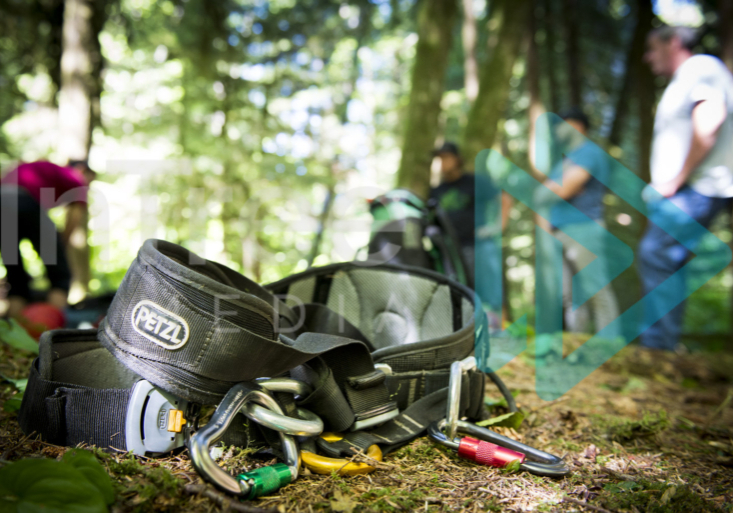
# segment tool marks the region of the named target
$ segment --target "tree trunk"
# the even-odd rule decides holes
[[[496,0],[492,5],[492,12],[489,26],[496,31],[496,37],[491,36],[489,44],[493,49],[487,62],[481,67],[479,93],[469,113],[464,138],[464,159],[470,166],[481,150],[491,147],[494,143],[499,121],[503,115],[506,101],[510,88],[510,81],[514,64],[526,32],[528,17],[532,4],[532,0]]]
[[[373,5],[369,4],[360,8],[359,24],[356,33],[356,46],[352,55],[351,71],[348,83],[344,83],[345,94],[343,99],[340,104],[336,106],[336,111],[341,123],[345,125],[348,121],[348,105],[355,93],[358,79],[360,74],[359,65],[359,51],[367,42],[372,26]]]
[[[650,0],[638,0],[637,5],[637,20],[631,43],[627,53],[625,74],[620,92],[616,102],[615,115],[608,140],[610,146],[620,146],[622,139],[622,134],[630,102],[629,101],[633,93],[638,74],[644,72],[642,68],[647,68],[647,81],[650,75],[647,64],[643,62],[647,36],[652,27],[653,14]]]
[[[639,120],[639,174],[642,179],[648,182],[650,181],[650,168],[651,148],[653,136],[656,93],[655,79],[649,66],[639,57],[634,63],[636,67],[635,75],[637,79],[637,100]],[[638,14],[639,24],[646,29],[644,36],[644,45],[646,38],[646,33],[651,30],[653,17],[652,4],[651,0],[639,0],[639,10]]]
[[[582,107],[582,94],[580,70],[579,40],[578,29],[578,20],[577,11],[579,4],[576,0],[563,0],[563,14],[567,47],[568,83],[570,94],[570,99],[572,106]]]
[[[546,36],[545,45],[546,49],[545,53],[546,67],[548,82],[550,105],[552,112],[558,113],[560,109],[559,90],[556,69],[556,36],[555,31],[556,25],[554,21],[553,6],[552,0],[544,0],[545,13],[544,18],[544,25]]]
[[[545,110],[541,97],[540,87],[539,62],[538,47],[535,39],[537,23],[536,12],[531,12],[529,19],[528,47],[527,60],[527,76],[528,88],[530,96],[529,115],[529,143],[528,153],[529,161],[534,165],[535,141],[536,123],[537,119]],[[532,1],[534,8],[538,2]]]
[[[93,63],[92,53],[94,48],[92,23],[93,9],[91,0],[66,0],[65,5],[63,31],[63,44],[61,62],[61,86],[59,102],[60,129],[61,135],[61,152],[69,159],[83,160],[87,158],[91,139],[91,109],[93,85]]]
[[[733,21],[733,0],[719,0],[719,17],[721,53],[721,57],[729,69],[733,72]]]
[[[464,16],[462,30],[462,39],[464,54],[464,64],[465,86],[466,95],[469,103],[473,103],[478,93],[479,84],[477,63],[476,56],[477,30],[475,16],[473,10],[473,0],[462,0]]]
[[[423,0],[418,17],[418,39],[411,84],[411,89],[405,127],[401,161],[397,180],[398,186],[409,189],[420,196],[427,197],[429,188],[431,153],[437,133],[449,53],[452,43],[452,35],[457,13],[457,0]]]
[[[65,0],[62,40],[61,71],[61,85],[59,100],[60,153],[69,159],[87,160],[91,142],[93,98],[98,89],[94,75],[96,64],[99,60],[97,38],[93,21],[95,8],[92,0]],[[67,249],[73,278],[69,298],[72,303],[86,296],[90,275],[87,224],[85,219],[78,229],[82,232],[73,234]]]

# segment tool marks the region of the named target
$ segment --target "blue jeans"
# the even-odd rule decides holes
[[[463,251],[470,272],[474,272],[474,288],[484,306],[490,308],[492,312],[501,314],[502,308],[502,259],[501,248],[494,237],[489,238],[477,238],[474,246],[464,246]]]
[[[691,254],[685,246],[656,225],[650,222],[638,248],[639,262],[639,273],[644,294],[648,293],[680,270],[685,264]],[[685,224],[690,224],[689,217],[707,229],[716,215],[730,205],[730,199],[709,197],[698,193],[688,186],[684,186],[669,200],[689,216],[682,216],[677,212],[665,207],[665,202],[651,203],[648,206],[650,220],[657,218],[672,220],[680,227],[680,233],[685,233]],[[659,349],[674,350],[680,338],[684,316],[684,302],[682,302],[653,324],[640,335],[641,346]],[[667,306],[657,303],[649,303],[645,310],[645,319],[655,319]],[[689,277],[678,275],[681,286],[685,285]],[[689,243],[700,242],[696,239],[683,241]]]

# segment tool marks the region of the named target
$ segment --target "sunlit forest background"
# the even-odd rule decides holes
[[[642,60],[647,32],[662,21],[700,26],[700,51],[717,55],[733,68],[733,0],[360,0],[0,0],[0,162],[4,173],[21,161],[87,158],[100,177],[92,185],[87,245],[77,240],[72,249],[76,280],[72,300],[115,290],[143,240],[152,236],[176,242],[264,283],[315,265],[354,259],[369,238],[368,198],[401,185],[424,195],[437,177],[430,150],[447,139],[461,144],[469,166],[478,150],[493,147],[526,169],[533,120],[542,112],[582,105],[592,120],[591,138],[641,177],[647,180],[654,108],[665,83],[654,78]],[[534,223],[531,211],[515,202],[504,244],[505,294],[511,317],[532,312],[534,299]],[[685,332],[698,343],[724,344],[730,339],[733,275],[728,269],[691,296]],[[645,224],[641,215],[610,193],[606,197],[606,221],[611,231],[635,249]],[[622,309],[639,300],[638,278],[632,267],[613,283]],[[43,287],[43,266],[29,244],[21,248],[39,287]],[[728,214],[714,226],[724,242],[732,241]]]

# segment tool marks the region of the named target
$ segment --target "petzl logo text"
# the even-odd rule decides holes
[[[134,328],[138,333],[161,347],[171,350],[180,348],[187,342],[189,335],[189,326],[184,319],[152,302],[144,299],[136,305],[132,313],[132,323]]]

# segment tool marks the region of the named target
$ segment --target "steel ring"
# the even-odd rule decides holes
[[[323,432],[324,426],[323,422],[320,417],[308,410],[297,408],[297,414],[302,418],[297,418],[291,417],[278,413],[267,407],[260,405],[256,398],[242,406],[241,412],[251,420],[263,426],[285,434],[299,436],[318,436]]]

